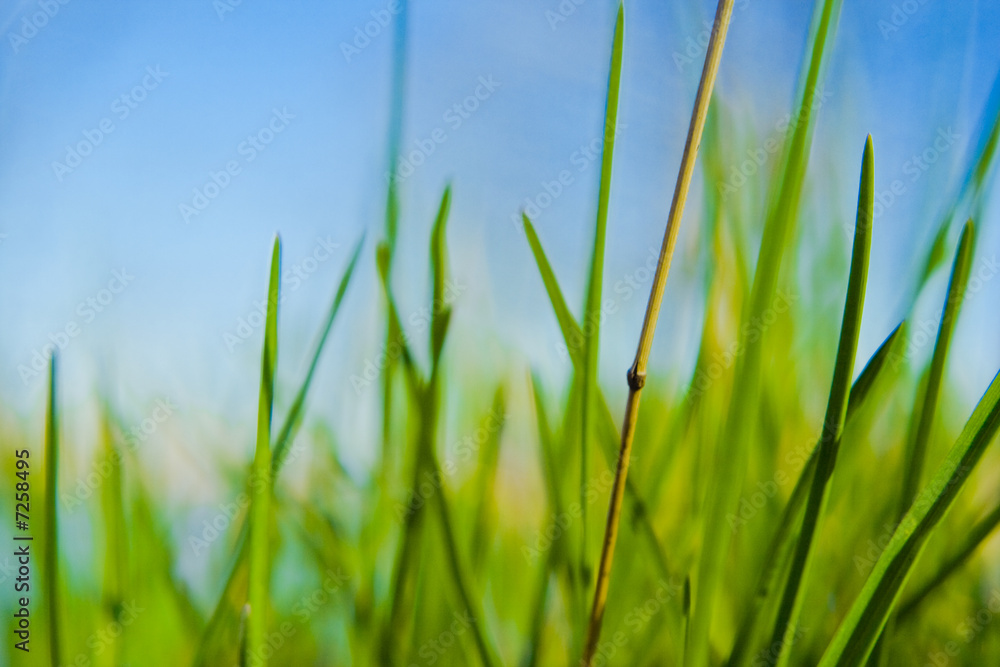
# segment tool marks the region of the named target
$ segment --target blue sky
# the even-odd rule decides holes
[[[0,398],[18,414],[39,414],[44,384],[19,372],[48,341],[75,330],[64,351],[67,401],[86,404],[95,389],[108,391],[136,417],[157,397],[252,424],[261,328],[236,345],[230,343],[265,291],[271,235],[282,232],[285,268],[299,268],[282,310],[281,376],[290,383],[300,375],[310,342],[351,248],[367,229],[367,247],[318,390],[334,404],[331,414],[351,419],[376,405],[373,392],[357,397],[349,381],[378,351],[378,298],[371,244],[381,235],[392,33],[376,21],[388,15],[391,2],[255,2],[87,3],[6,2],[0,12],[0,235]],[[525,243],[510,218],[568,169],[574,176],[538,219],[538,228],[572,304],[582,303],[584,262],[591,244],[598,163],[587,158],[586,145],[600,134],[614,4],[601,0],[563,0],[573,11],[556,20],[558,1],[476,1],[411,3],[404,150],[435,146],[404,183],[401,252],[399,299],[406,314],[418,313],[425,295],[426,237],[440,193],[449,180],[455,189],[450,240],[459,287],[459,319],[468,349],[482,344],[484,366],[500,370],[519,354],[548,373],[565,372],[557,330]],[[819,112],[809,187],[825,205],[802,219],[827,230],[852,216],[864,136],[875,136],[877,187],[912,178],[911,158],[932,146],[942,131],[955,138],[887,209],[876,230],[861,354],[865,358],[901,317],[907,274],[961,168],[1000,62],[995,45],[1000,9],[995,3],[846,2],[826,81],[830,96]],[[677,63],[712,15],[714,3],[634,1],[627,4],[626,53],[605,284],[636,273],[661,237],[700,66]],[[810,3],[738,0],[718,84],[718,94],[746,132],[765,139],[789,109],[810,17]],[[1000,364],[1000,348],[982,332],[997,330],[1000,281],[986,281],[959,327],[953,373],[974,401]],[[668,289],[652,364],[680,373],[691,356],[701,316],[695,267],[682,256]],[[603,334],[601,373],[616,385],[634,350],[645,293],[623,302]],[[989,260],[1000,244],[994,205],[982,221],[977,260]],[[695,207],[685,217],[679,250],[692,247],[698,224]],[[35,32],[24,26],[47,7],[50,15]],[[943,285],[920,312],[933,318]],[[93,144],[77,164],[66,148]],[[454,110],[479,92],[473,112]],[[353,43],[368,23],[373,37]],[[208,202],[195,216],[181,208]]]

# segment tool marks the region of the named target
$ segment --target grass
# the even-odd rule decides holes
[[[383,236],[352,248],[328,303],[317,309],[317,333],[300,376],[275,372],[293,337],[277,338],[281,243],[276,237],[257,289],[268,294],[260,368],[232,382],[259,382],[256,434],[236,463],[219,454],[216,484],[223,499],[247,498],[201,555],[191,558],[192,505],[165,492],[166,475],[149,450],[190,439],[214,453],[217,438],[236,438],[231,424],[216,434],[190,431],[182,416],[138,448],[127,436],[137,406],[115,405],[109,394],[98,396],[93,451],[77,417],[93,407],[60,400],[56,359],[51,363],[44,429],[0,421],[7,449],[42,449],[44,528],[36,537],[43,594],[31,603],[42,646],[26,660],[8,647],[10,664],[276,665],[301,664],[467,665],[672,664],[689,666],[927,664],[953,643],[948,664],[997,664],[1000,636],[989,622],[968,634],[959,628],[992,601],[1000,501],[995,489],[996,451],[989,451],[1000,425],[1000,374],[968,415],[948,355],[966,310],[996,154],[1000,82],[982,113],[973,149],[957,168],[963,179],[922,222],[932,231],[906,276],[904,316],[857,373],[861,327],[877,327],[884,314],[864,308],[869,266],[889,261],[872,245],[875,178],[872,140],[865,141],[852,247],[804,213],[824,204],[830,181],[812,156],[813,99],[833,50],[841,2],[815,1],[792,114],[796,120],[774,166],[725,199],[712,188],[746,147],[737,116],[711,93],[733,2],[722,1],[695,102],[651,292],[626,393],[597,374],[598,360],[616,340],[600,329],[607,253],[617,245],[612,169],[618,106],[630,93],[621,83],[629,43],[624,5],[608,15],[608,87],[603,101],[603,148],[585,273],[573,282],[583,302],[570,306],[543,228],[524,215],[523,262],[568,353],[566,375],[547,373],[510,349],[500,372],[489,371],[488,334],[458,316],[468,302],[453,297],[452,205],[464,190],[445,184],[433,212],[411,209],[393,174],[402,141],[406,90],[406,8],[397,17],[387,141],[390,153]],[[371,397],[381,419],[370,437],[337,422],[338,407],[311,395],[329,356],[360,360],[371,347],[359,341],[333,346],[333,329],[359,336],[345,312],[350,299],[377,304],[380,342],[391,349]],[[675,249],[686,272],[697,274],[704,290],[704,316],[688,376],[669,375],[651,345]],[[913,355],[919,302],[940,304],[932,352]],[[419,301],[397,256],[418,237],[428,279]],[[695,222],[692,247],[676,248],[685,207]],[[364,470],[342,464],[346,452],[377,451]],[[104,471],[90,495],[73,495],[92,470]],[[357,275],[375,276],[376,292],[359,289]],[[805,264],[813,264],[821,280],[801,280]],[[704,201],[687,200],[700,176]],[[412,312],[427,312],[426,326],[415,326]],[[691,314],[663,312],[673,324]],[[349,396],[347,410],[366,409]],[[192,559],[207,575],[191,575]]]

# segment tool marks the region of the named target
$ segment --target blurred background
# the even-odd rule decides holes
[[[308,361],[312,340],[355,244],[365,235],[362,258],[309,399],[344,442],[339,451],[348,470],[363,471],[378,457],[380,386],[364,376],[385,350],[382,298],[372,256],[384,228],[396,2],[183,0],[167,3],[88,3],[78,0],[3,2],[0,55],[0,408],[4,422],[41,438],[47,350],[60,348],[67,458],[83,467],[99,439],[94,406],[101,395],[116,405],[124,424],[138,424],[165,403],[171,415],[150,437],[140,456],[156,472],[167,502],[212,504],[227,496],[212,482],[220,461],[242,466],[253,444],[270,243],[276,231],[284,241],[277,412],[283,415]],[[555,387],[572,369],[518,219],[522,208],[531,214],[572,308],[579,314],[593,233],[608,61],[616,4],[605,0],[471,0],[410,3],[399,171],[401,214],[395,289],[406,328],[422,335],[427,329],[427,239],[443,187],[454,188],[449,233],[455,312],[448,348],[464,364],[450,390],[491,392],[483,379],[530,366]],[[796,268],[804,307],[828,313],[800,335],[835,342],[843,289],[820,289],[825,275],[846,276],[864,138],[872,133],[876,158],[876,222],[858,368],[909,310],[914,274],[983,137],[982,122],[996,115],[1000,3],[930,0],[845,2],[816,109],[817,119],[799,231],[808,252]],[[628,2],[623,79],[606,255],[600,374],[617,418],[664,227],[715,2]],[[737,0],[716,91],[718,117],[730,140],[724,181],[709,182],[697,171],[649,371],[671,392],[690,383],[707,303],[698,235],[706,196],[763,190],[787,129],[812,11],[810,3]],[[973,272],[983,276],[959,323],[947,375],[957,391],[956,419],[964,419],[1000,364],[995,332],[1000,326],[997,203],[985,199]],[[939,274],[915,310],[913,329],[936,320],[948,276]]]

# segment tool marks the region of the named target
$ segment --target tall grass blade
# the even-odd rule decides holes
[[[950,507],[1000,427],[1000,374],[997,374],[982,397],[951,450],[930,481],[916,499],[893,535],[822,657],[820,667],[859,665],[867,658],[926,542]]]
[[[776,525],[776,532],[770,542],[762,562],[764,566],[754,586],[749,608],[744,617],[727,664],[731,667],[742,664],[750,643],[756,636],[766,617],[762,612],[772,593],[778,589],[779,576],[783,573],[798,526],[815,470],[819,450],[818,446],[813,449],[800,474]],[[844,424],[845,431],[851,423],[852,419],[865,404],[890,359],[896,352],[896,346],[905,340],[905,321],[894,329],[872,356],[852,386],[848,398],[847,411]]]
[[[584,344],[581,407],[581,465],[579,485],[579,500],[581,508],[581,540],[579,558],[584,590],[588,590],[590,583],[590,569],[588,555],[588,517],[586,497],[586,489],[589,478],[589,457],[591,425],[597,382],[597,371],[599,352],[599,335],[607,222],[613,166],[614,143],[617,132],[617,116],[623,53],[624,22],[624,4],[619,3],[614,32],[603,133],[601,170],[593,250],[590,265],[583,319]]]
[[[819,442],[816,466],[801,528],[777,616],[770,646],[777,647],[779,666],[787,660],[788,639],[796,622],[801,603],[800,588],[807,571],[808,560],[818,522],[825,506],[828,486],[834,470],[847,411],[847,406],[859,335],[866,290],[872,231],[874,192],[874,173],[872,141],[869,134],[864,150],[851,267],[840,337],[827,409]]]
[[[714,492],[709,493],[706,505],[704,537],[695,584],[695,593],[691,623],[691,647],[689,664],[693,667],[707,667],[711,647],[710,629],[715,613],[715,603],[730,545],[731,531],[724,518],[737,504],[748,457],[749,433],[755,428],[763,351],[763,337],[751,338],[737,364],[732,395],[740,398],[731,402],[716,458]],[[779,270],[797,214],[806,170],[814,120],[813,109],[828,44],[832,42],[842,3],[838,0],[818,0],[814,4],[814,31],[807,46],[808,65],[803,68],[793,132],[785,154],[776,192],[771,201],[758,257],[749,305],[742,324],[761,321],[763,313],[773,304]]]
[[[58,509],[59,425],[57,390],[57,354],[53,351],[50,360],[48,380],[48,398],[46,416],[44,460],[45,492],[45,511],[43,555],[43,570],[46,583],[46,602],[49,627],[49,654],[52,666],[61,664],[61,646],[62,630],[60,620],[60,577],[59,572]]]
[[[629,389],[621,435],[621,445],[613,484],[592,607],[583,656],[583,663],[590,667],[596,650],[604,614],[628,471],[640,399],[646,376],[646,368],[668,274],[703,132],[733,8],[733,0],[720,0],[706,51],[705,61],[695,99],[662,244],[634,361],[627,375]]]
[[[947,356],[968,282],[972,255],[974,248],[975,231],[973,223],[970,219],[965,225],[955,255],[945,303],[943,308],[930,367],[924,387],[922,399],[915,408],[918,424],[914,438],[907,452],[907,464],[904,474],[899,516],[903,516],[916,496],[921,479],[926,456],[927,445],[935,417]]]
[[[274,394],[274,382],[277,365],[277,326],[280,277],[280,237],[276,236],[272,253],[263,349],[259,398],[256,448],[251,475],[251,501],[249,513],[249,538],[250,542],[248,591],[249,615],[247,622],[247,653],[256,664],[267,665],[267,659],[264,649],[269,602],[270,552],[269,526],[272,489],[271,425]]]

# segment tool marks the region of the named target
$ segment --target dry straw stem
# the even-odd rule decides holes
[[[645,380],[646,368],[668,273],[703,131],[733,7],[733,0],[720,0],[718,6],[703,70],[696,97],[663,241],[641,332],[635,361],[628,372],[629,391],[621,435],[621,445],[612,492],[592,608],[583,655],[583,664],[590,667],[598,642],[607,596],[614,551],[620,520],[621,510],[641,392]]]

